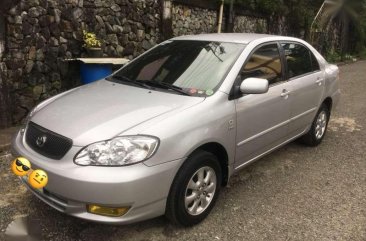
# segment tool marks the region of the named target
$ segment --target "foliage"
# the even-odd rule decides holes
[[[261,14],[266,17],[271,21],[277,16],[285,16],[288,30],[287,29],[287,34],[308,39],[310,34],[310,27],[316,14],[324,2],[324,0],[225,0],[226,5],[230,3],[230,1],[234,1],[235,6],[249,11]],[[346,53],[352,53],[358,56],[361,55],[366,55],[366,0],[332,0],[339,5],[337,6],[326,20],[337,26],[340,36],[340,48],[337,50],[344,60]],[[339,57],[334,53],[328,53],[332,59],[336,59]],[[276,27],[276,22],[272,24]]]
[[[84,43],[83,47],[88,48],[100,48],[101,46],[101,41],[98,39],[97,38],[95,33],[85,31],[84,29],[83,32],[83,37]]]
[[[340,53],[339,53],[335,51],[331,51],[327,53],[325,57],[328,62],[331,63],[336,63],[341,61],[341,57]]]

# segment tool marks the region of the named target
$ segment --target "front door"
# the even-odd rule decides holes
[[[256,94],[245,95],[235,100],[237,115],[236,158],[235,164],[237,168],[248,163],[256,157],[270,150],[285,141],[288,134],[288,125],[290,117],[290,111],[288,83],[284,81],[283,70],[283,65],[281,61],[279,48],[277,43],[271,43],[259,47],[253,52],[242,68],[240,75],[241,80],[251,77],[264,78],[269,81],[269,91],[264,94]]]

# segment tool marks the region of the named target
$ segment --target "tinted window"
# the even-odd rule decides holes
[[[192,95],[199,95],[208,96],[213,94],[218,88],[231,67],[246,46],[242,44],[204,41],[194,41],[178,40],[176,41],[170,41],[163,43],[129,64],[116,73],[116,77],[121,76],[126,77],[131,80],[142,82],[146,84],[150,84],[158,82],[164,85],[173,85]]]
[[[282,80],[282,67],[280,57],[280,53],[277,44],[270,44],[259,48],[252,54],[248,62],[246,63],[241,71],[241,79],[243,80],[251,77],[267,79],[269,82],[269,84],[273,84],[277,82]]]
[[[293,43],[286,43],[282,44],[287,62],[289,78],[291,78],[309,73],[314,71],[313,70],[312,61],[310,52],[307,48],[302,45]]]
[[[313,71],[317,71],[321,69],[320,68],[319,63],[317,59],[311,51],[310,52],[312,64],[312,67]]]

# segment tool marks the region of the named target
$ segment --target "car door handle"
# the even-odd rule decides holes
[[[281,94],[280,96],[283,97],[288,97],[288,96],[290,93],[291,92],[284,89]]]
[[[317,81],[315,83],[319,85],[320,86],[321,86],[324,79],[319,79],[321,78],[317,79]]]

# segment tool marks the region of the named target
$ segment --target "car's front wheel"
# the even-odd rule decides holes
[[[211,211],[214,205],[220,190],[221,182],[221,168],[216,156],[206,151],[195,151],[186,161],[180,169],[177,174],[171,188],[167,202],[166,211],[166,215],[172,222],[186,226],[190,226],[201,222]]]

